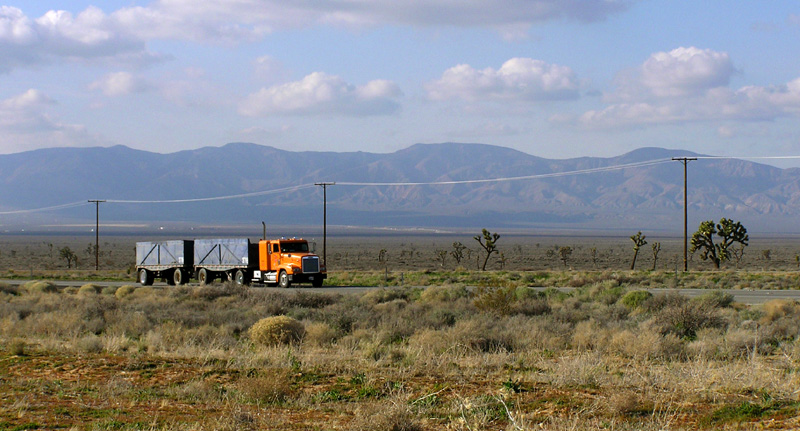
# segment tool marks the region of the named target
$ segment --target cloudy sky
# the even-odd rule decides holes
[[[393,152],[416,143],[475,142],[505,146],[543,157],[611,156],[644,146],[678,148],[719,155],[766,156],[800,154],[800,4],[795,0],[704,0],[372,0],[70,0],[62,1],[16,0],[0,5],[0,154],[48,147],[121,145],[164,153],[234,142],[252,142],[288,150]]]

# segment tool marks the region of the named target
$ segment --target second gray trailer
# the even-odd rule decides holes
[[[195,239],[194,244],[194,270],[199,284],[207,284],[218,278],[224,280],[235,280],[241,283],[245,278],[245,274],[251,273],[258,265],[258,244],[252,244],[248,238],[226,238],[224,239]]]

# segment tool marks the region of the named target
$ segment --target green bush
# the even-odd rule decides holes
[[[468,298],[472,294],[463,286],[452,287],[448,286],[429,286],[422,291],[420,297],[420,301],[424,303],[451,302],[461,298]]]
[[[131,294],[136,290],[136,286],[130,285],[125,285],[115,290],[114,295],[119,299],[121,299]]]
[[[83,295],[91,295],[100,293],[101,289],[101,287],[97,285],[93,284],[85,284],[80,287],[78,291],[78,294]]]
[[[29,293],[57,293],[58,289],[55,284],[49,281],[31,281],[22,285],[23,290]]]
[[[642,290],[638,290],[636,291],[631,291],[627,293],[620,299],[620,303],[626,307],[631,310],[638,308],[651,298],[653,297],[653,294],[648,291]]]
[[[249,330],[249,336],[254,343],[266,346],[272,346],[280,344],[290,344],[299,342],[305,336],[305,329],[302,323],[288,316],[280,315],[282,316],[274,316],[262,319],[255,323]]]

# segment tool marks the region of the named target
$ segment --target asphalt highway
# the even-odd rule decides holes
[[[722,292],[732,294],[736,302],[752,305],[761,304],[774,299],[800,300],[800,290],[743,290],[721,289]],[[346,294],[351,293],[362,293],[367,291],[382,288],[380,287],[364,287],[342,286],[316,288],[303,286],[298,286],[285,289],[274,287],[253,287],[253,289],[262,289],[276,291],[299,292],[320,292]],[[108,281],[53,281],[59,287],[79,287],[90,282],[99,286],[112,286],[117,287],[125,285],[139,285],[132,281],[128,282]],[[651,288],[647,290],[654,294],[664,294],[670,292],[676,292],[691,297],[700,296],[713,290],[707,289],[681,289]],[[21,285],[31,280],[10,280],[0,279],[0,283],[12,285]],[[558,289],[567,292],[573,290],[573,288],[564,287]],[[164,283],[156,282],[154,286],[168,286]],[[538,287],[533,289],[544,290]]]

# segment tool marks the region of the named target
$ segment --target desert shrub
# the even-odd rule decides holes
[[[368,404],[360,407],[356,410],[355,419],[350,425],[349,429],[353,431],[421,431],[425,429],[418,421],[415,414],[410,409],[408,403],[401,400],[390,400],[379,404]]]
[[[364,294],[360,299],[365,304],[373,305],[393,301],[398,299],[409,300],[413,299],[420,294],[413,289],[409,288],[382,288],[378,289],[372,290]]]
[[[686,297],[677,292],[669,292],[662,295],[654,295],[642,304],[643,308],[648,312],[656,312],[664,308],[680,306],[684,305],[688,300]]]
[[[337,331],[328,324],[323,322],[313,322],[305,325],[305,334],[304,341],[313,345],[322,346],[327,346],[334,342],[340,335]]]
[[[58,289],[55,284],[49,281],[30,281],[22,285],[23,290],[28,293],[57,293]]]
[[[508,330],[505,326],[506,320],[500,321],[486,316],[466,320],[457,322],[450,330],[450,332],[455,341],[468,347],[475,352],[488,353],[494,353],[500,351],[511,352],[515,350],[515,338],[513,332]]]
[[[763,306],[764,315],[762,319],[762,323],[770,323],[785,317],[794,318],[800,317],[800,302],[793,300],[773,300],[765,303]]]
[[[472,294],[463,286],[452,287],[450,286],[429,286],[422,291],[420,295],[420,301],[424,303],[447,302],[452,302],[462,298],[469,298]]]
[[[235,388],[242,394],[246,401],[256,403],[260,405],[267,404],[283,404],[293,396],[292,381],[283,371],[270,372],[269,377],[248,377],[238,380],[235,384]]]
[[[734,296],[732,294],[723,292],[718,290],[716,290],[704,294],[692,300],[697,301],[707,305],[713,308],[723,308],[730,307],[734,300]]]
[[[11,341],[9,348],[9,354],[17,356],[26,356],[26,344],[24,340],[16,338]]]
[[[102,288],[100,293],[104,295],[114,295],[116,292],[118,288],[119,287],[111,286],[107,286]]]
[[[125,285],[115,290],[114,295],[119,299],[121,299],[126,297],[133,293],[136,289],[136,286],[130,285]]]
[[[19,292],[18,288],[5,283],[0,283],[0,293],[6,294],[13,295],[15,296],[19,294]]]
[[[609,350],[626,357],[640,360],[669,359],[675,359],[684,356],[684,345],[679,338],[672,334],[662,335],[648,327],[644,327],[635,331],[629,330],[623,330],[614,333],[609,342]]]
[[[96,294],[100,293],[101,287],[97,285],[93,284],[84,284],[79,288],[78,293],[78,294],[83,295],[92,294]]]
[[[648,291],[644,290],[638,290],[634,291],[631,291],[627,293],[620,299],[620,303],[627,308],[631,310],[638,308],[653,297],[653,294]]]
[[[516,301],[512,304],[509,310],[511,314],[519,314],[527,316],[536,316],[546,314],[551,312],[551,308],[549,304],[545,299],[535,298],[524,298]]]
[[[272,316],[260,320],[253,325],[249,330],[249,335],[252,341],[259,345],[270,346],[281,344],[289,344],[298,342],[305,336],[305,329],[302,323],[288,316]]]
[[[601,348],[607,344],[611,336],[610,330],[608,328],[602,327],[595,320],[591,319],[579,323],[576,325],[572,335],[572,343],[574,347],[583,350],[593,350]]]
[[[698,330],[705,328],[719,328],[724,327],[725,322],[721,317],[716,309],[702,302],[692,301],[677,305],[671,305],[663,308],[653,314],[653,321],[663,335],[670,334],[683,338],[691,340],[695,338]]]
[[[506,315],[511,313],[512,306],[517,300],[515,287],[480,287],[477,292],[473,301],[474,306],[481,311],[489,312]]]
[[[88,335],[78,339],[75,344],[76,348],[81,351],[88,353],[100,353],[103,349],[103,343],[101,338],[95,335]]]
[[[288,305],[295,307],[314,309],[319,309],[335,303],[340,300],[340,295],[324,293],[316,293],[302,292],[302,291],[294,294],[287,299]]]

